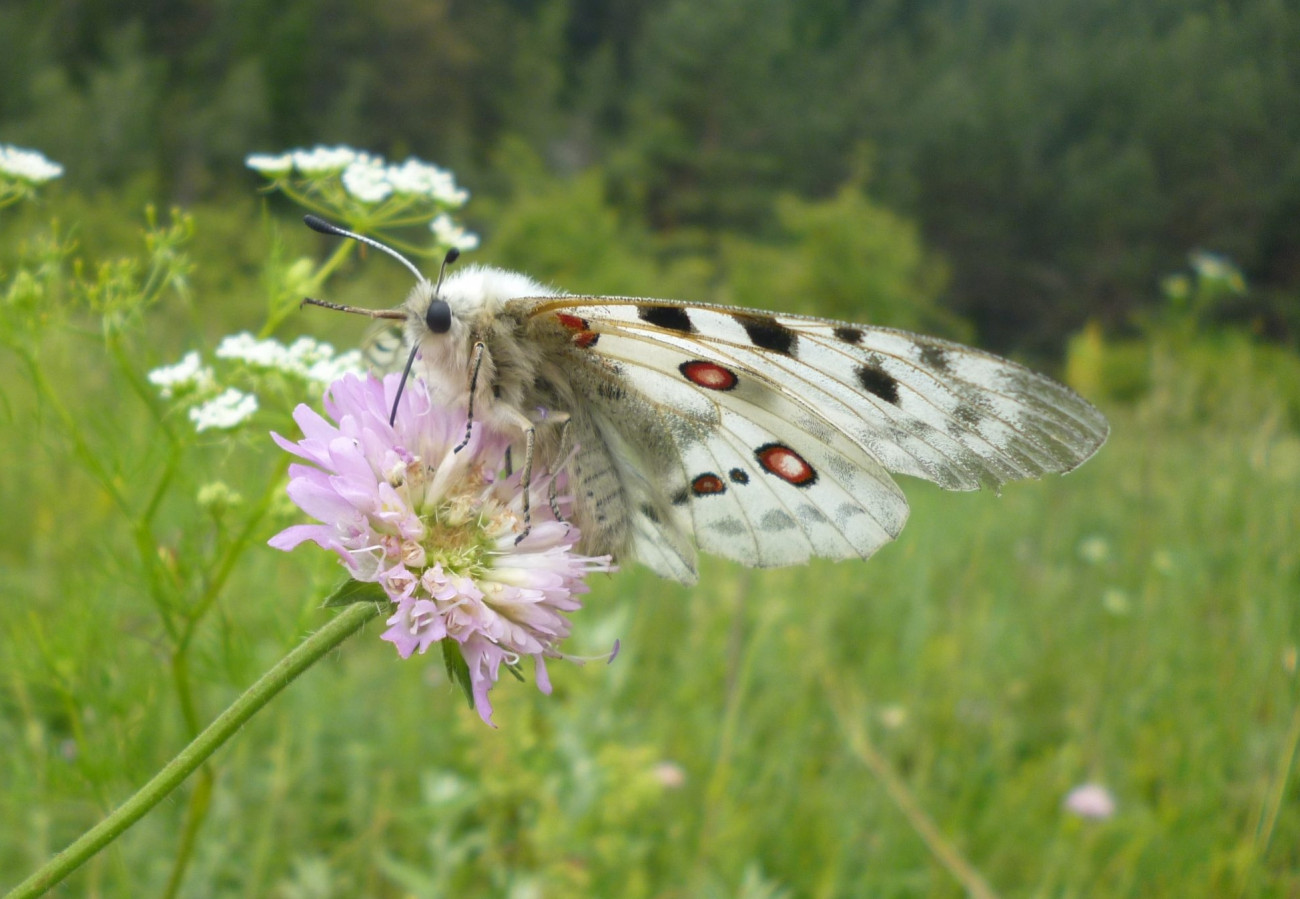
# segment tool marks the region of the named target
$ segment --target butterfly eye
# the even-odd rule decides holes
[[[446,301],[436,297],[430,303],[425,315],[426,324],[431,332],[438,334],[447,333],[451,326],[452,319],[450,307]]]

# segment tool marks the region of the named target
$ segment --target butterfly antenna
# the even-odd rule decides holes
[[[350,238],[361,243],[379,250],[398,260],[414,275],[417,280],[423,282],[427,280],[423,275],[408,259],[392,248],[378,241],[340,227],[314,215],[309,214],[304,216],[303,222],[311,229],[323,234]],[[446,260],[442,268],[446,268]],[[442,277],[440,273],[439,284]]]
[[[450,265],[456,262],[460,254],[460,249],[453,247],[447,251],[440,268],[438,279],[435,285],[434,295],[437,296],[447,269]]]
[[[399,402],[410,374],[414,362],[418,354],[419,346],[418,342],[413,345],[398,386],[390,416],[390,427],[395,426]]]

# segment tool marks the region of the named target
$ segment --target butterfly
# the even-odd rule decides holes
[[[444,275],[457,254],[449,253],[437,282],[431,282],[394,249],[309,215],[305,224],[323,233],[359,240],[401,260],[418,278],[402,307],[388,310],[359,309],[312,299],[305,302],[404,322],[407,376],[416,362],[435,401],[464,408],[469,417],[519,435],[523,452],[522,476],[526,484],[535,465],[566,465],[580,552],[638,561],[662,576],[687,584],[697,580],[697,550],[760,568],[800,564],[813,557],[866,559],[899,534],[909,514],[906,499],[889,472],[919,477],[951,490],[972,490],[1074,469],[1095,453],[1109,434],[1104,415],[1070,388],[1012,362],[964,345],[892,329],[746,308],[641,298],[573,296],[557,292],[522,274],[474,264]],[[390,368],[397,340],[371,347]]]

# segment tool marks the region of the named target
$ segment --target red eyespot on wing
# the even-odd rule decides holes
[[[755,450],[755,456],[760,466],[769,473],[795,486],[806,487],[814,483],[817,477],[816,471],[802,456],[783,444],[771,443],[762,446]]]
[[[737,376],[730,370],[715,363],[697,360],[693,360],[680,364],[679,369],[684,377],[689,381],[705,389],[724,391],[733,389],[738,383]]]
[[[704,473],[694,478],[691,484],[692,492],[697,496],[704,496],[725,493],[726,486],[722,479],[714,473]]]
[[[588,321],[578,316],[567,313],[558,313],[556,318],[563,327],[575,332],[571,340],[575,346],[585,349],[595,345],[599,338],[599,333],[590,330]]]

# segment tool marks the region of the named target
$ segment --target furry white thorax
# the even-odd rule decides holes
[[[451,312],[451,329],[443,334],[431,333],[425,321],[425,314],[433,298],[433,284],[426,281],[414,287],[406,300],[408,339],[420,345],[420,367],[434,400],[444,405],[463,406],[468,402],[469,372],[475,340],[484,340],[497,352],[513,357],[526,352],[525,348],[515,346],[499,328],[504,307],[509,300],[524,297],[556,296],[560,293],[521,273],[480,265],[471,265],[448,274],[438,291],[438,297],[447,302]],[[476,409],[480,416],[517,427],[521,425],[517,411],[497,408],[490,390],[496,382],[497,359],[487,353],[479,370]]]
[[[485,312],[495,314],[507,300],[521,297],[557,295],[557,291],[543,285],[526,275],[520,273],[482,265],[472,265],[454,271],[446,277],[439,291],[440,297],[448,302],[452,310],[454,319],[474,320]]]

